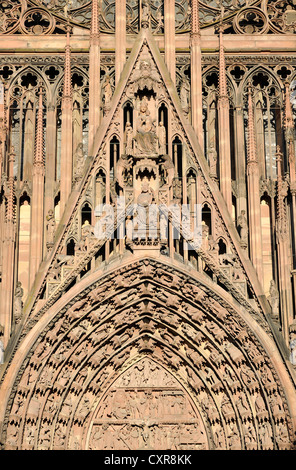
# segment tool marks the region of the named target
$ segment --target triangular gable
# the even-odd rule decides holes
[[[25,314],[28,315],[32,308],[37,312],[39,308],[46,309],[46,305],[52,305],[56,299],[61,295],[67,282],[60,284],[53,297],[36,304],[45,286],[48,271],[63,246],[71,230],[76,217],[79,205],[83,199],[93,173],[104,160],[104,149],[106,142],[112,131],[112,127],[118,119],[117,113],[121,111],[121,106],[126,98],[126,93],[132,76],[140,60],[144,49],[149,53],[161,80],[165,95],[169,102],[180,134],[184,138],[187,148],[189,158],[198,171],[205,199],[211,202],[220,223],[231,245],[231,250],[237,257],[245,275],[256,305],[255,311],[268,311],[268,305],[263,294],[254,269],[251,263],[244,254],[240,246],[239,239],[234,223],[227,209],[226,205],[217,185],[210,177],[208,165],[201,149],[196,135],[186,116],[184,116],[176,89],[171,79],[158,47],[150,31],[143,29],[139,34],[134,47],[124,68],[119,82],[114,93],[109,112],[103,119],[96,136],[90,153],[96,157],[89,157],[85,165],[84,175],[78,187],[74,188],[70,196],[56,234],[55,244],[49,257],[41,266],[31,293],[28,298],[25,308]],[[238,301],[244,303],[253,310],[254,304],[250,304],[247,298],[227,280],[221,270],[220,274],[228,288],[233,291]],[[213,259],[202,248],[198,253],[217,273],[219,268]],[[98,247],[94,247],[80,264],[87,263]]]

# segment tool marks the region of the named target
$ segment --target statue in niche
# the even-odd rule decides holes
[[[241,242],[246,245],[248,244],[248,226],[247,219],[245,215],[245,210],[242,210],[240,215],[237,220],[237,225],[240,230],[240,232]]]
[[[215,143],[211,142],[208,152],[208,159],[210,171],[210,177],[214,179],[218,178],[217,177],[217,153],[215,149],[214,144]]]
[[[133,140],[134,134],[133,129],[130,122],[128,122],[126,123],[125,134],[126,152],[127,155],[133,155]]]
[[[54,214],[54,210],[50,209],[46,217],[47,238],[47,244],[53,244],[54,240],[54,236],[56,225]]]
[[[162,121],[159,124],[158,131],[159,149],[159,154],[161,155],[165,155],[166,153],[166,130],[164,125]]]
[[[104,82],[102,85],[102,89],[104,93],[104,106],[107,107],[109,106],[112,98],[112,89],[111,78],[109,74],[107,74],[105,78]]]
[[[274,319],[278,319],[279,317],[279,293],[276,287],[275,281],[271,279],[270,283],[270,287],[269,292],[270,296],[269,297],[269,301],[271,306],[272,312],[272,316]]]
[[[14,313],[15,321],[16,325],[20,320],[22,315],[23,309],[23,302],[22,300],[24,293],[21,282],[19,280],[16,285],[15,293],[14,298]]]
[[[86,220],[82,226],[81,229],[81,240],[79,244],[78,243],[78,248],[83,252],[87,252],[89,249],[91,242],[91,240],[94,234],[92,226],[88,220]]]
[[[168,220],[165,214],[161,214],[160,219],[160,237],[161,241],[166,241],[168,237]]]
[[[73,0],[66,0],[66,2],[64,6],[64,15],[67,19],[69,16],[69,12],[73,3]]]
[[[131,215],[127,216],[126,225],[126,241],[129,242],[133,239],[133,221]]]
[[[137,227],[137,232],[140,238],[146,237],[147,227],[147,221],[149,206],[155,201],[154,193],[153,189],[149,185],[147,181],[142,182],[142,189],[140,194],[137,199],[137,215],[136,219]]]
[[[75,157],[75,162],[76,170],[77,174],[78,172],[80,173],[84,163],[83,145],[81,141],[76,148]]]
[[[149,1],[147,0],[142,0],[142,23],[148,23],[149,25],[150,16],[151,14]]]
[[[148,107],[148,101],[146,97],[144,97],[140,104],[140,108],[138,118],[136,133],[134,140],[135,146],[138,154],[142,154],[144,155],[151,154],[155,154],[156,152],[157,136],[155,130],[155,120],[153,120],[150,114]]]
[[[244,281],[245,280],[243,271],[240,264],[239,260],[236,258],[235,257],[233,264],[233,271],[232,275],[234,280],[240,281]]]
[[[171,159],[168,155],[162,155],[161,167],[163,171],[163,184],[167,184],[169,188],[172,185],[175,174],[175,168],[173,163]]]
[[[155,30],[154,33],[160,33],[162,32],[164,27],[163,16],[161,10],[161,8],[158,8],[156,16],[157,21],[157,25]]]
[[[131,170],[133,162],[133,159],[128,157],[127,155],[122,155],[118,161],[116,167],[116,175],[118,184],[122,189],[126,183],[127,175],[127,173]]]
[[[184,76],[181,83],[180,90],[180,96],[181,106],[184,112],[188,113],[189,112],[190,100],[189,102],[190,90],[190,84],[188,78],[185,76]]]

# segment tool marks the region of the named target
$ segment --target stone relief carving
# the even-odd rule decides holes
[[[23,300],[24,291],[22,287],[22,285],[20,281],[18,281],[16,285],[16,287],[14,297],[14,320],[17,325],[20,321],[22,316],[23,310]]]
[[[176,273],[158,272],[158,278],[154,281],[153,266],[144,263],[140,269],[137,264],[116,276],[117,282],[110,283],[111,279],[78,300],[68,310],[68,315],[61,315],[38,344],[20,381],[9,419],[7,444],[8,448],[32,446],[39,448],[58,448],[67,448],[70,442],[66,436],[72,413],[75,424],[71,435],[78,447],[85,446],[81,441],[81,427],[90,426],[88,419],[91,415],[94,396],[99,394],[102,398],[92,421],[91,437],[88,444],[90,448],[122,448],[121,432],[125,428],[129,446],[138,445],[148,449],[155,446],[155,435],[164,434],[162,447],[174,446],[179,449],[216,447],[221,448],[268,448],[271,440],[264,435],[272,428],[263,426],[276,420],[278,437],[271,430],[272,446],[288,446],[287,429],[283,421],[284,402],[278,391],[272,368],[267,366],[269,359],[242,325],[221,306],[219,316],[218,303],[206,296],[204,291],[193,285],[187,291],[183,282]],[[26,425],[23,440],[19,441],[17,435],[19,422],[27,420],[24,409],[29,410],[30,425]],[[237,419],[250,428],[243,441],[236,433]],[[255,439],[256,431],[251,424],[255,418],[263,425],[262,436]],[[42,418],[35,434],[38,438],[32,443],[32,425],[38,417]],[[186,393],[194,394],[198,411],[190,407]],[[112,303],[109,291],[112,284],[114,294],[120,302]],[[55,429],[48,425],[52,420],[51,412],[59,426]],[[197,302],[192,306],[192,294],[195,287]],[[134,307],[127,307],[124,298],[129,298]],[[157,294],[161,283],[164,289],[162,297]],[[168,417],[164,423],[161,419],[164,414]],[[238,341],[234,345],[230,334]],[[34,388],[33,396],[26,393]],[[107,394],[108,383],[113,385]],[[178,423],[179,439],[175,432]],[[266,399],[273,414],[266,407]],[[159,304],[152,300],[157,295]],[[167,288],[175,291],[168,295]],[[222,425],[221,415],[227,426]],[[146,283],[140,282],[143,275]],[[141,289],[134,289],[137,283]],[[179,285],[184,285],[181,293]],[[117,379],[110,381],[118,373]],[[30,406],[25,405],[30,399]],[[149,303],[142,302],[147,298]]]

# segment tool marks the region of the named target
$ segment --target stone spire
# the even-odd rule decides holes
[[[39,103],[37,117],[36,136],[35,145],[34,164],[35,168],[37,166],[44,169],[44,147],[43,124],[43,92],[42,88],[40,88],[39,95]]]
[[[199,36],[200,34],[200,29],[199,10],[199,1],[197,0],[191,0],[191,14],[190,19],[191,25],[191,29],[190,33],[191,37],[198,34]]]
[[[14,224],[15,222],[15,192],[14,173],[14,167],[15,157],[14,148],[12,147],[11,151],[8,158],[8,188],[7,203],[5,219],[6,223]]]
[[[92,12],[90,36],[89,65],[89,129],[88,152],[91,153],[91,149],[93,144],[95,135],[99,126],[100,120],[101,93],[100,74],[100,41],[99,18],[99,11],[98,0],[92,0]]]
[[[201,41],[200,32],[199,9],[199,0],[191,0],[191,25],[190,38],[191,60],[191,121],[201,147],[203,150],[203,115],[202,92],[202,83],[201,60]]]
[[[287,218],[286,207],[284,200],[287,194],[287,187],[283,180],[282,169],[283,156],[280,150],[280,146],[278,144],[276,151],[277,175],[277,232],[278,236],[286,236],[288,228],[287,222]]]
[[[218,28],[219,38],[219,82],[218,105],[219,140],[219,157],[220,179],[220,189],[230,213],[232,209],[232,193],[231,170],[231,159],[230,136],[229,105],[229,99],[227,93],[227,86],[225,68],[225,54],[223,42],[223,25],[221,20]]]
[[[44,222],[43,218],[44,210],[44,177],[45,173],[44,160],[44,146],[43,123],[43,95],[42,88],[40,88],[39,97],[39,104],[37,116],[36,136],[33,169],[32,191],[31,214],[31,225],[30,248],[30,285],[32,286],[33,283],[40,264],[42,260],[43,250],[43,226]]]
[[[92,14],[91,19],[90,38],[93,43],[95,40],[99,40],[100,35],[99,26],[99,11],[98,0],[92,0]]]
[[[294,123],[291,104],[290,99],[289,83],[287,80],[285,83],[285,103],[284,122],[284,126],[285,130],[292,129],[294,129]]]
[[[115,85],[119,82],[122,70],[123,70],[126,60],[126,0],[115,1],[115,64]]]
[[[255,137],[254,118],[254,111],[253,106],[252,91],[251,86],[249,83],[248,90],[248,128],[247,151],[247,160],[248,164],[253,163],[258,163],[257,157],[256,154],[256,141]]]
[[[71,69],[71,56],[70,35],[71,29],[70,25],[67,25],[67,29],[65,53],[65,66],[64,79],[63,98],[68,98],[72,97],[72,90]]]
[[[247,180],[249,197],[248,198],[248,207],[249,223],[250,257],[254,267],[255,267],[261,285],[263,285],[263,273],[262,250],[261,218],[260,199],[260,184],[259,165],[256,153],[256,147],[254,125],[254,115],[252,93],[251,87],[249,85],[248,92],[248,131],[247,154]]]
[[[64,85],[62,101],[62,125],[61,148],[61,183],[60,187],[61,209],[61,214],[62,214],[69,196],[71,192],[72,188],[73,159],[72,138],[72,124],[73,118],[72,114],[73,110],[72,93],[71,61],[70,32],[70,26],[68,23],[67,28],[67,38],[65,50],[65,62]]]
[[[225,50],[223,40],[223,27],[222,22],[219,26],[219,79],[219,97],[221,98],[225,98],[228,100],[227,86],[226,75],[225,54]]]

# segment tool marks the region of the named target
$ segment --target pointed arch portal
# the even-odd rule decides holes
[[[273,341],[266,327],[260,327],[244,307],[235,304],[231,297],[203,275],[196,273],[192,274],[177,265],[172,266],[162,260],[145,259],[130,261],[108,270],[92,273],[71,289],[40,319],[36,318],[31,331],[25,331],[3,382],[4,391],[6,381],[15,383],[11,391],[7,390],[5,399],[1,405],[2,434],[6,449],[157,449],[216,449],[265,449],[290,448],[292,426],[293,400],[284,393],[283,380],[287,383],[289,379],[282,369],[276,370],[280,360],[275,350]]]

